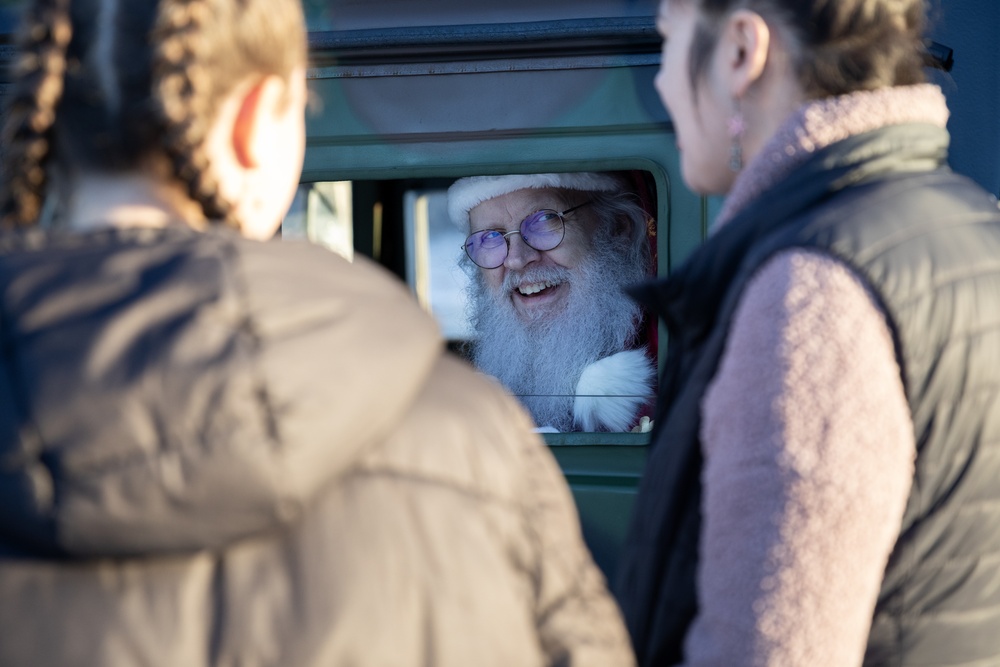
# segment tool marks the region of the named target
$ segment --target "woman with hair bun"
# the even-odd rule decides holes
[[[1000,665],[1000,300],[1000,214],[995,197],[947,168],[947,110],[941,90],[924,82],[924,0],[662,0],[657,24],[665,42],[656,87],[673,119],[685,182],[696,192],[727,195],[707,241],[667,279],[647,286],[641,296],[669,328],[669,346],[651,452],[615,586],[642,665]]]
[[[27,4],[5,134],[0,233],[0,664],[124,666],[535,665],[631,665],[634,661],[619,612],[581,537],[573,500],[557,465],[513,399],[445,351],[436,326],[403,285],[361,258],[352,265],[316,245],[271,242],[299,182],[304,146],[306,38],[300,0],[36,0]]]

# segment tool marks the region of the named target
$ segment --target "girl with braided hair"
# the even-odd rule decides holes
[[[271,236],[296,183],[302,150],[305,46],[298,4],[212,0],[177,0],[123,4],[120,0],[42,0],[28,6],[23,26],[17,85],[10,103],[4,137],[5,155],[0,224],[9,229],[37,224],[45,201],[61,212],[54,224],[72,228],[95,223],[91,209],[92,176],[97,175],[103,208],[115,211],[108,177],[128,175],[129,200],[148,194],[180,221],[200,227],[208,220],[227,222],[255,239]],[[128,225],[157,224],[163,212],[147,212],[129,219]],[[275,122],[265,134],[254,122],[265,110]],[[233,127],[232,147],[219,135],[224,121]],[[266,200],[262,193],[272,187],[282,195]],[[136,183],[136,173],[157,184]]]
[[[667,324],[670,340],[651,451],[615,584],[641,665],[857,665],[1000,665],[1000,363],[1000,214],[995,197],[947,168],[947,109],[940,89],[924,82],[924,0],[662,0],[657,24],[665,42],[655,86],[673,118],[685,181],[694,191],[727,196],[706,243],[666,280],[648,286],[643,297]]]
[[[498,665],[632,665],[633,657],[619,612],[583,542],[571,495],[557,466],[516,401],[445,352],[435,325],[400,283],[361,258],[352,265],[316,245],[270,242],[297,186],[304,149],[306,39],[299,0],[33,0],[22,22],[19,63],[4,134],[0,251],[0,665]]]

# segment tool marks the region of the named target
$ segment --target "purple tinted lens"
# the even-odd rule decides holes
[[[507,254],[507,243],[503,234],[495,230],[484,230],[473,234],[468,237],[465,248],[470,258],[478,265],[484,268],[495,268],[503,264]]]
[[[545,251],[553,249],[559,245],[563,239],[564,231],[564,226],[562,218],[555,210],[543,210],[535,213],[523,220],[520,225],[520,233],[525,242],[531,247],[540,251]]]

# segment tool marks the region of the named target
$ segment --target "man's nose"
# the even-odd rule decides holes
[[[508,253],[504,263],[505,267],[509,269],[520,270],[532,262],[537,261],[541,256],[540,251],[534,249],[526,243],[520,234],[512,234],[508,239],[509,244]]]

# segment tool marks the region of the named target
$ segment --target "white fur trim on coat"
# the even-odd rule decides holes
[[[626,186],[619,179],[608,174],[589,172],[568,173],[526,174],[472,176],[459,179],[448,189],[448,209],[451,220],[464,231],[469,229],[469,212],[482,202],[523,189],[557,188],[590,192],[612,192],[621,190]]]
[[[596,361],[585,368],[577,384],[573,410],[575,426],[584,431],[604,431],[619,432],[628,431],[636,420],[637,412],[652,398],[655,375],[654,364],[641,349],[620,352]]]

